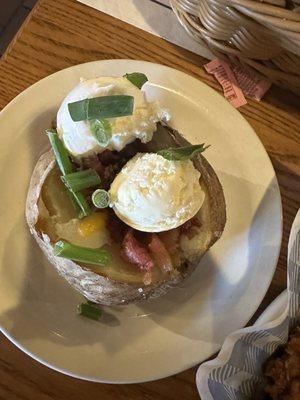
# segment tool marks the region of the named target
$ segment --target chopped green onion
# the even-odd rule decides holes
[[[58,136],[56,131],[51,129],[47,129],[46,132],[48,137],[55,156],[56,161],[59,167],[59,168],[64,175],[72,172],[72,166],[67,149],[65,148],[63,143]]]
[[[79,192],[75,192],[71,191],[70,192],[74,198],[80,209],[79,218],[82,218],[89,215],[91,212],[91,210],[83,194]]]
[[[102,313],[101,309],[94,305],[89,302],[88,304],[84,303],[78,305],[77,308],[77,312],[78,314],[93,320],[99,320],[102,314]]]
[[[98,185],[102,182],[99,176],[95,170],[91,169],[86,169],[88,170],[79,171],[68,174],[61,176],[62,182],[66,185],[69,190],[73,192],[77,192],[87,188],[93,187]]]
[[[135,73],[126,74],[123,76],[127,79],[133,84],[140,89],[141,89],[144,84],[148,81],[148,79],[146,75],[142,73],[135,72]]]
[[[62,177],[62,181],[66,175],[72,175],[72,164],[70,160],[69,155],[61,140],[59,138],[55,130],[47,129],[46,131],[54,153],[56,161],[63,175]],[[79,213],[79,219],[90,214],[91,210],[84,197],[81,193],[76,193],[68,187],[69,191],[69,196],[75,208]]]
[[[82,219],[90,214],[90,210],[88,213],[83,211],[82,212],[82,208],[81,210],[79,206],[79,208],[78,219]]]
[[[133,96],[123,95],[113,95],[109,96],[104,96],[88,99],[81,100],[68,104],[69,113],[73,121],[77,122],[78,121],[94,119],[111,118],[132,115],[133,112],[134,98]]]
[[[107,250],[101,249],[88,248],[77,246],[67,242],[61,240],[56,242],[54,246],[54,255],[60,257],[65,258],[84,263],[105,266],[110,262],[110,256]]]
[[[98,144],[103,147],[107,146],[112,136],[112,129],[110,123],[105,119],[95,119],[90,121],[90,125],[91,131],[93,135],[97,141]]]
[[[178,161],[192,158],[193,157],[197,154],[202,152],[206,150],[210,145],[206,146],[203,144],[199,144],[201,145],[194,145],[183,147],[174,148],[162,149],[156,153],[160,155],[168,160],[173,161],[173,160]]]
[[[66,192],[69,198],[72,203],[72,204],[80,219],[84,217],[85,216],[80,214],[82,214],[81,208],[78,203],[73,194],[73,193],[66,188]]]
[[[92,193],[92,201],[96,208],[102,209],[108,207],[109,203],[109,196],[108,192],[103,189],[98,189]]]

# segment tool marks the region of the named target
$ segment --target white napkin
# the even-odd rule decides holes
[[[197,42],[190,36],[186,32],[180,24],[171,8],[168,0],[77,0],[80,2],[103,12],[144,30],[191,51],[201,55],[206,58],[210,59],[214,58],[213,54],[203,45]]]

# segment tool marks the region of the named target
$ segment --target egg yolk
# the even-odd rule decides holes
[[[84,218],[80,223],[78,227],[78,231],[81,236],[86,237],[91,235],[95,232],[104,229],[105,227],[107,217],[105,212],[98,212]]]

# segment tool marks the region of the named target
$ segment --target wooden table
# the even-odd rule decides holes
[[[2,108],[19,93],[35,82],[56,71],[73,65],[93,60],[127,58],[151,61],[167,65],[183,71],[201,80],[220,92],[220,88],[213,78],[205,73],[202,67],[206,60],[161,39],[72,0],[41,0],[31,13],[0,61],[0,108]],[[119,386],[93,383],[77,380],[55,372],[38,363],[23,353],[1,335],[0,340],[0,399],[12,400],[85,399],[148,399],[186,399],[190,400],[199,398],[195,385],[195,368],[169,378],[149,383]],[[283,240],[278,266],[269,290],[255,317],[286,287],[286,253],[290,227],[300,203],[300,99],[292,94],[277,88],[272,88],[261,102],[251,101],[239,110],[257,133],[267,150],[277,174],[283,202]]]

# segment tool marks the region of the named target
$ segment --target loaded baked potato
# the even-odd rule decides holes
[[[106,79],[104,93],[88,93],[85,98],[81,92],[79,100],[69,95],[61,106],[57,119],[57,131],[48,132],[52,149],[40,157],[33,172],[27,197],[26,216],[30,230],[45,255],[61,276],[93,303],[106,305],[125,304],[162,295],[182,281],[193,272],[206,252],[221,237],[226,219],[225,202],[221,185],[214,170],[200,152],[205,149],[203,145],[192,146],[179,134],[162,121],[164,112],[145,111],[146,106],[139,97],[144,95],[140,88],[141,74],[119,79],[114,88],[114,78],[101,78],[99,85],[103,90],[103,79]],[[113,97],[114,101],[127,94],[133,103],[132,111],[124,110],[120,117],[109,114],[86,113],[87,104],[82,102],[87,98]],[[143,175],[152,174],[152,181],[143,182],[142,178],[137,182],[135,176],[128,178],[129,173]],[[137,115],[143,120],[137,130],[129,120]],[[155,161],[167,167],[167,175],[156,171]],[[186,206],[179,208],[176,190],[180,191]],[[122,128],[120,119],[136,133],[130,135]],[[75,135],[71,135],[72,123],[81,124]],[[152,165],[146,172],[147,165],[139,161],[151,158]],[[93,131],[93,123],[101,121],[100,131]],[[66,106],[75,119],[71,122],[66,116]],[[121,132],[126,140],[120,146],[120,137],[113,137]],[[192,173],[194,182],[192,187],[186,174]],[[197,197],[193,199],[188,198],[188,191]],[[81,155],[78,144],[83,143]],[[173,181],[179,176],[180,182]],[[83,126],[84,120],[89,126]],[[128,79],[128,84],[121,81]]]

